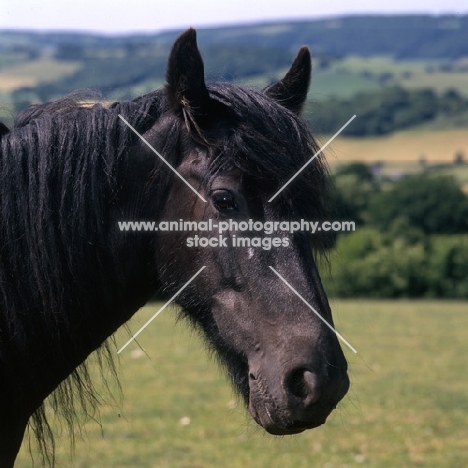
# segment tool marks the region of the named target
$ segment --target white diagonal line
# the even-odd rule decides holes
[[[207,203],[203,196],[191,185],[181,174],[168,163],[165,159],[146,139],[123,117],[119,114],[119,118],[137,135],[172,171],[204,202]]]
[[[270,202],[290,184],[309,164],[335,139],[351,122],[357,116],[353,114],[353,117],[348,120],[346,124],[341,127],[328,141],[321,149],[314,154],[312,158],[303,165],[284,185],[267,201]]]
[[[333,327],[316,311],[316,309],[311,306],[292,286],[271,266],[268,267],[290,288],[302,301],[305,304],[324,322],[326,326],[334,332],[353,352],[357,354],[357,350]]]
[[[207,266],[203,266],[200,270],[187,281],[171,298],[171,299],[162,306],[131,338],[126,344],[119,349],[118,354],[119,354],[140,334],[159,314],[179,295]]]

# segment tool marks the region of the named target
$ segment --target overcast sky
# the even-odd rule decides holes
[[[462,0],[333,0],[234,0],[228,1],[216,0],[85,0],[0,0],[0,28],[59,30],[98,31],[108,33],[120,33],[156,31],[167,29],[232,24],[270,20],[316,18],[347,14],[370,13],[388,14],[403,13],[420,13],[439,14],[443,13],[468,14],[468,0]]]

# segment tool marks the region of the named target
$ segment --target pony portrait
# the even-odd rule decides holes
[[[28,425],[38,441],[45,462],[54,465],[53,435],[44,404],[45,400],[72,425],[76,406],[94,404],[96,396],[87,363],[88,355],[96,353],[100,365],[112,367],[117,351],[108,339],[158,292],[174,296],[202,267],[206,267],[175,299],[183,316],[202,332],[210,349],[216,354],[253,419],[269,433],[279,435],[293,434],[322,425],[349,389],[346,360],[333,330],[331,312],[316,265],[316,258],[330,242],[326,235],[312,236],[304,232],[274,234],[288,242],[273,248],[218,246],[210,248],[189,247],[186,232],[121,232],[117,222],[129,220],[186,221],[226,220],[289,221],[299,219],[324,220],[330,217],[330,194],[326,164],[320,155],[270,202],[270,197],[318,151],[317,144],[301,115],[311,76],[311,58],[307,47],[302,47],[285,77],[261,91],[228,83],[205,83],[203,62],[197,46],[195,30],[189,29],[173,45],[167,65],[167,86],[127,102],[87,105],[71,96],[25,109],[17,117],[11,129],[0,125],[0,467],[12,468]],[[318,318],[275,273],[272,268],[294,285],[295,290],[318,312]]]

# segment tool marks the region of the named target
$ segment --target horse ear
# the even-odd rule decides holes
[[[191,28],[179,36],[172,48],[169,59],[166,77],[167,83],[166,88],[169,102],[174,109],[179,110],[185,109],[192,115],[203,115],[204,111],[207,107],[210,100],[204,79],[204,67],[202,58],[197,46],[196,37],[196,31]]]
[[[310,83],[312,67],[311,62],[311,55],[307,46],[303,46],[299,51],[290,69],[283,79],[265,89],[265,93],[285,107],[298,114],[300,113],[306,100],[308,90]]]

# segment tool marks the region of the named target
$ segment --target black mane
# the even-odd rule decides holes
[[[0,366],[19,379],[11,386],[17,390],[16,399],[28,382],[20,380],[20,374],[11,370],[27,358],[39,374],[47,375],[48,369],[41,367],[42,357],[28,350],[29,343],[34,341],[26,337],[49,336],[51,343],[60,339],[75,340],[77,335],[69,323],[74,315],[81,313],[83,322],[105,306],[102,297],[118,296],[119,291],[106,289],[106,285],[115,281],[111,274],[119,276],[119,261],[105,235],[109,228],[105,208],[117,194],[116,178],[131,162],[124,156],[137,138],[119,118],[120,113],[142,132],[146,131],[163,112],[164,101],[160,92],[133,101],[113,104],[109,109],[97,104],[90,108],[84,106],[72,96],[53,102],[28,108],[17,117],[13,128],[9,133],[5,126],[0,148],[0,215],[2,226],[0,233]],[[50,401],[55,410],[63,416],[69,425],[73,426],[75,401],[82,405],[86,412],[91,411],[95,397],[85,362],[55,391]],[[53,441],[43,405],[33,415],[31,425],[45,455],[47,443]],[[80,341],[96,342],[94,330],[80,329]],[[98,353],[98,360],[112,364],[111,352],[104,345]]]

